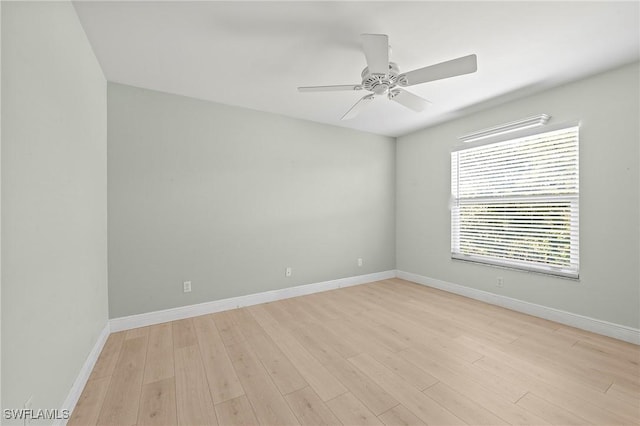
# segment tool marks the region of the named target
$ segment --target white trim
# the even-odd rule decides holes
[[[578,127],[582,124],[581,120],[572,120],[553,124],[547,124],[542,127],[536,127],[519,130],[509,133],[491,136],[484,139],[472,142],[458,143],[452,148],[451,152],[455,152],[487,145],[495,143],[522,139],[546,133],[567,129],[573,127]]]
[[[435,288],[513,310],[585,330],[635,344],[640,345],[640,329],[633,328],[565,311],[528,302],[448,282],[403,271],[397,271],[397,277],[408,281]]]
[[[109,323],[107,322],[99,335],[95,344],[84,363],[69,392],[60,410],[69,410],[70,415],[71,414],[77,403],[94,367],[101,352],[111,332]],[[68,419],[58,419],[52,424],[55,426],[66,426]]]
[[[111,331],[114,332],[162,323],[182,319],[254,305],[304,295],[382,280],[396,278],[396,270],[390,270],[381,272],[332,280],[328,281],[280,289],[197,304],[111,319],[109,322]]]
[[[459,137],[460,141],[467,143],[483,139],[533,127],[541,126],[546,124],[550,118],[550,116],[546,114],[540,114],[538,115],[519,120],[514,121],[478,131]]]

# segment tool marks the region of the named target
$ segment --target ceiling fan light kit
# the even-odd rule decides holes
[[[365,90],[371,93],[364,96],[343,116],[342,120],[352,119],[358,115],[360,111],[378,97],[386,96],[390,100],[394,101],[407,108],[417,112],[425,111],[430,102],[423,98],[401,88],[437,80],[472,73],[477,71],[477,56],[473,54],[411,71],[407,73],[400,73],[398,64],[389,61],[389,47],[388,36],[383,34],[361,34],[362,43],[367,65],[361,73],[362,82],[358,84],[344,85],[298,87],[299,92],[354,91]]]

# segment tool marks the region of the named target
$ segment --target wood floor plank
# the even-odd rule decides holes
[[[491,411],[509,423],[523,425],[539,425],[548,424],[550,423],[516,405],[508,399],[510,398],[502,394],[497,390],[486,387],[486,383],[478,382],[469,378],[466,374],[457,372],[432,361],[429,357],[422,354],[408,351],[404,351],[398,354],[413,363],[444,383],[450,386],[457,391]]]
[[[551,322],[511,311],[497,306],[487,305],[482,302],[430,288],[414,289],[419,286],[408,283],[407,291],[412,291],[417,297],[408,304],[420,309],[424,306],[429,306],[431,311],[438,314],[434,318],[440,317],[440,321],[448,321],[463,333],[471,331],[482,334],[497,341],[508,342],[522,334],[523,329],[532,328],[537,330],[546,329],[555,329],[556,325],[550,327]],[[512,323],[523,324],[523,327],[503,327],[502,324]],[[404,287],[404,281],[394,285]],[[495,321],[496,318],[504,318],[504,321]],[[389,285],[385,281],[382,285]]]
[[[326,340],[318,339],[308,327],[300,327],[292,330],[291,333],[309,353],[313,355],[321,364],[326,366],[327,364],[344,359]]]
[[[371,319],[373,322],[383,322],[399,330],[410,339],[411,346],[420,345],[424,345],[444,351],[450,355],[470,363],[482,357],[478,352],[474,351],[450,338],[430,332],[429,328],[402,319],[401,315],[395,314],[382,313]]]
[[[374,353],[380,350],[387,352],[393,352],[394,350],[388,346],[384,346],[378,342],[370,339],[366,332],[359,327],[351,324],[343,319],[336,319],[326,323],[326,327],[331,329],[334,333],[351,342],[359,348],[360,348],[360,353]]]
[[[217,420],[213,406],[213,402],[211,398],[204,368],[202,364],[200,353],[198,345],[179,347],[174,347],[176,392],[177,416],[177,424],[193,426],[198,425],[218,425]]]
[[[395,352],[408,348],[410,343],[405,337],[397,334],[393,328],[379,324],[375,324],[363,318],[363,315],[349,315],[346,319],[348,326],[358,332],[367,337],[369,340],[391,352]]]
[[[193,324],[211,396],[214,404],[239,397],[245,393],[242,387],[230,360],[213,319],[211,315],[209,315],[193,318]]]
[[[309,303],[315,306],[326,317],[325,321],[341,318],[343,316],[343,312],[342,312],[331,303],[331,299],[334,295],[339,293],[339,290],[334,290],[325,292],[313,294],[305,297]]]
[[[299,423],[295,416],[260,362],[245,340],[241,340],[227,347],[230,358],[236,371],[257,419],[260,424],[269,425],[295,425]]]
[[[254,348],[256,354],[265,368],[282,395],[286,395],[297,390],[307,387],[309,385],[289,360],[268,336],[263,334],[259,335],[254,335],[249,342],[250,346]]]
[[[235,316],[232,314],[233,310],[231,311],[219,312],[211,315],[217,328],[223,343],[228,346],[244,340],[245,338],[239,327],[237,326]]]
[[[343,288],[343,289],[324,292],[321,295],[324,300],[323,307],[332,309],[337,312],[336,319],[343,319],[346,313],[354,315],[367,309],[371,309],[367,302],[349,293],[349,288]]]
[[[357,398],[350,393],[346,393],[327,402],[327,405],[340,421],[345,425],[356,425],[369,426],[382,425],[382,424],[375,415],[368,410]]]
[[[402,405],[398,405],[383,413],[377,417],[387,426],[413,426],[426,425],[409,410]]]
[[[422,391],[435,401],[439,403],[468,424],[481,425],[497,425],[501,424],[506,425],[508,423],[477,403],[457,392],[447,385],[440,382]]]
[[[172,336],[174,344],[174,348],[181,348],[193,346],[197,345],[197,340],[195,332],[192,321],[189,317],[188,319],[178,320],[172,322]]]
[[[177,424],[175,385],[175,379],[171,377],[159,381],[147,383],[142,386],[140,401],[140,406],[138,414],[137,425],[140,426],[154,425],[171,426]]]
[[[99,425],[134,425],[137,421],[138,411],[148,339],[147,337],[139,337],[123,341],[121,352],[104,399],[97,423]]]
[[[436,378],[426,372],[415,365],[407,361],[396,353],[382,352],[371,354],[377,361],[384,365],[408,383],[412,384],[418,389],[422,391],[438,382]]]
[[[406,382],[390,370],[381,364],[368,354],[361,354],[348,360],[352,363],[386,390],[415,415],[423,421],[428,424],[455,425],[464,424],[463,420],[453,414],[435,401]]]
[[[359,314],[350,314],[341,319],[342,324],[339,329],[344,330],[347,326],[352,334],[358,334],[362,336],[366,336],[369,345],[374,345],[390,352],[396,352],[408,347],[406,340],[402,337],[388,333],[389,330],[384,331],[379,327],[371,327],[371,324]],[[331,326],[336,327],[335,321]]]
[[[446,352],[421,345],[398,353],[399,356],[412,363],[421,366],[426,364],[436,368],[446,368],[459,374],[463,375],[468,379],[480,384],[490,390],[512,402],[519,400],[528,391],[527,387],[517,382],[513,382],[492,374],[484,370],[477,368],[475,363],[469,364],[459,360],[452,356],[448,356]]]
[[[384,315],[397,318],[402,322],[406,322],[415,326],[424,328],[425,324],[429,324],[429,327],[426,327],[431,334],[450,339],[458,336],[463,333],[463,330],[440,317],[438,317],[429,312],[430,303],[423,306],[405,303],[396,304],[394,308],[392,303],[386,302],[376,310],[382,310]]]
[[[503,376],[508,377],[542,394],[549,392],[548,387],[554,388],[566,394],[578,396],[580,399],[589,401],[594,405],[603,408],[620,415],[635,418],[637,411],[634,404],[614,397],[590,386],[586,381],[578,381],[571,377],[565,376],[554,370],[546,370],[537,365],[504,354],[494,350],[492,355],[479,360],[475,365],[484,369],[494,376]],[[616,379],[615,384],[620,385],[627,382],[622,379]],[[542,385],[547,387],[540,390]],[[640,387],[636,388],[640,394]]]
[[[640,395],[640,385],[636,384],[635,381],[631,381],[620,378],[616,378],[613,383],[621,390],[626,392],[632,395]]]
[[[507,365],[491,358],[485,357],[474,364],[496,377],[504,377],[508,380],[525,384],[532,392],[550,399],[567,410],[579,416],[586,415],[595,422],[599,424],[625,424],[639,419],[633,409],[624,402],[617,401],[604,393],[593,391],[586,387],[575,389],[568,392],[557,386],[557,382],[547,382],[530,375],[527,371],[514,369]]]
[[[170,322],[149,327],[149,337],[146,362],[144,372],[143,384],[155,382],[165,379],[174,377],[175,374],[174,369],[173,346],[172,327]]]
[[[215,409],[220,425],[241,426],[254,426],[258,424],[258,420],[256,418],[250,403],[245,395],[225,401],[215,405]]]
[[[150,329],[150,327],[138,327],[140,328],[131,329],[126,331],[125,334],[125,340],[134,339],[140,337],[148,337]]]
[[[68,426],[85,426],[96,425],[111,377],[107,376],[101,378],[90,380],[87,383],[72,413],[71,417],[67,423]]]
[[[640,418],[640,391],[634,391],[623,387],[614,382],[611,386],[607,391],[606,394],[611,396],[630,405],[638,413],[638,418]]]
[[[325,425],[329,426],[334,425],[340,425],[339,421],[332,412],[312,389],[308,386],[304,388],[291,393],[285,396],[290,407],[302,425]]]
[[[531,323],[512,315],[513,318],[507,317],[504,314],[499,316],[491,311],[494,320],[489,325],[493,327],[499,327],[502,329],[510,330],[515,334],[519,334],[521,339],[530,337],[541,343],[556,347],[571,348],[578,340],[576,337],[561,335],[555,332],[556,329],[550,329],[546,327],[542,327]]]
[[[90,375],[90,380],[93,380],[111,376],[116,366],[120,353],[126,332],[127,331],[122,331],[110,334],[102,350]]]
[[[245,339],[250,340],[252,336],[257,335],[262,335],[265,333],[261,326],[257,322],[251,314],[247,308],[241,308],[228,311],[232,322],[234,326],[238,328]]]
[[[319,323],[310,323],[303,326],[305,327],[300,327],[308,334],[314,337],[314,339],[321,341],[325,344],[330,347],[345,359],[358,354],[363,350],[343,337],[337,335],[324,325]],[[295,330],[291,332],[294,334],[299,330]]]
[[[528,393],[516,403],[518,405],[556,425],[580,425],[591,424],[590,422],[555,405],[531,393]]]
[[[326,365],[327,369],[359,400],[376,416],[399,404],[397,399],[392,396],[373,380],[346,360],[341,359]]]
[[[314,322],[320,323],[337,318],[332,313],[323,308],[319,302],[315,301],[315,299],[311,297],[315,295],[309,295],[304,297],[300,297],[298,302],[303,309],[313,318]]]
[[[445,322],[450,326],[462,330],[462,334],[470,334],[483,337],[489,340],[501,343],[510,343],[519,337],[519,335],[498,329],[487,324],[479,323],[475,321],[471,318],[464,315],[462,310],[456,312],[449,306],[441,306],[433,305],[429,307],[427,315],[431,317],[433,321]],[[414,306],[419,309],[424,309],[424,304],[417,301],[410,301],[409,304]]]
[[[348,391],[340,382],[327,371],[325,367],[312,356],[284,327],[277,323],[263,307],[259,306],[253,306],[250,310],[258,322],[265,330],[279,348],[300,373],[307,382],[321,398],[324,402]]]
[[[296,328],[300,323],[293,313],[286,310],[284,305],[284,301],[278,301],[276,302],[272,302],[261,305],[261,308],[265,310],[273,319],[280,326],[288,329],[292,328]],[[254,309],[249,308],[251,312]],[[261,322],[258,320],[259,324]]]
[[[299,301],[305,297],[293,297],[295,298],[284,299],[277,302],[277,306],[278,305],[292,316],[293,316],[298,324],[309,324],[317,322],[316,318],[306,309],[305,304]]]
[[[627,361],[636,365],[640,365],[640,352],[636,346],[631,344],[620,344],[625,342],[621,342],[617,341],[613,342],[604,342],[600,340],[594,340],[584,335],[577,337],[573,334],[564,334],[565,339],[567,335],[578,339],[574,345],[583,349],[602,354],[611,358]]]
[[[475,330],[476,328],[493,335],[496,339],[509,342],[521,335],[522,330],[516,329],[503,328],[499,325],[492,325],[495,321],[497,313],[489,314],[486,309],[478,309],[480,303],[460,297],[451,297],[444,293],[436,292],[430,295],[432,308],[430,311],[450,321],[459,323],[461,327],[466,330],[470,327]],[[420,308],[425,306],[425,298],[417,299],[407,301],[407,304]]]
[[[522,359],[528,359],[545,369],[555,372],[564,376],[569,377],[573,380],[583,382],[604,393],[608,389],[615,378],[624,378],[620,376],[613,375],[609,372],[587,365],[578,358],[574,358],[570,360],[558,358],[550,355],[548,351],[535,352],[528,348],[523,348],[515,344],[504,346],[502,350]]]
[[[637,363],[630,362],[613,357],[594,351],[584,350],[580,345],[576,346],[566,347],[562,345],[554,344],[550,344],[546,341],[540,341],[536,335],[530,335],[528,336],[522,336],[511,344],[516,347],[521,348],[527,351],[532,351],[544,357],[552,360],[556,362],[571,363],[577,368],[590,373],[595,372],[609,378],[610,383],[617,378],[623,378],[636,383],[640,383],[640,367]]]
[[[581,340],[605,346],[616,350],[628,352],[633,357],[638,357],[638,346],[631,343],[583,330],[562,324],[558,324],[558,327],[555,333],[566,335],[574,336]]]
[[[587,385],[600,392],[605,392],[611,384],[611,380],[603,378],[602,376],[585,376],[574,370],[572,365],[563,364],[559,367],[555,364],[533,353],[526,353],[510,346],[501,344],[494,342],[489,342],[476,336],[465,335],[457,338],[458,341],[465,344],[486,356],[491,358],[500,360],[506,364],[519,368],[534,374],[544,380],[555,380],[560,377],[564,380]]]

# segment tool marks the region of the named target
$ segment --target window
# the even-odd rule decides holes
[[[451,169],[453,202],[451,214],[452,258],[534,271],[574,278],[578,278],[579,266],[578,223],[579,217],[578,140],[579,127],[573,126],[519,138],[456,151],[451,154]]]

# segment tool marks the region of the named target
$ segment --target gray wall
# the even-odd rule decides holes
[[[2,316],[2,312],[1,308],[2,304],[2,300],[1,296],[2,292],[2,266],[1,243],[0,246],[0,410],[2,407],[2,347],[1,343],[2,341],[2,329],[1,324]],[[2,211],[1,195],[2,169],[1,165],[2,139],[1,130],[0,133],[0,242],[2,239],[2,229],[1,225]],[[1,50],[2,40],[2,3],[0,0],[0,80],[1,82],[2,70]],[[1,115],[2,107],[1,83],[0,85],[0,131],[2,128]]]
[[[108,83],[108,194],[109,246],[109,305],[112,318],[345,277],[395,269],[395,140],[390,138],[137,88]],[[192,281],[192,293],[182,293],[182,283],[185,279]],[[286,266],[293,267],[293,277],[285,278]],[[365,264],[358,268],[356,258],[363,258]]]
[[[3,407],[2,402],[2,244],[0,244],[0,410]],[[2,130],[2,84],[0,84],[0,241],[2,241]],[[0,0],[0,81],[2,81],[2,3]]]
[[[640,324],[639,264],[640,230],[639,126],[639,68],[638,63],[506,104],[399,138],[397,144],[397,269],[527,301],[619,324],[638,328]],[[581,118],[580,143],[580,282],[450,260],[450,152],[460,136],[480,129],[541,113],[551,114],[552,124]],[[504,288],[496,288],[496,276],[504,277]]]
[[[2,407],[19,409],[33,395],[33,408],[60,408],[81,368],[107,321],[106,148],[106,82],[70,2],[2,2],[2,163],[1,167],[2,239]]]

